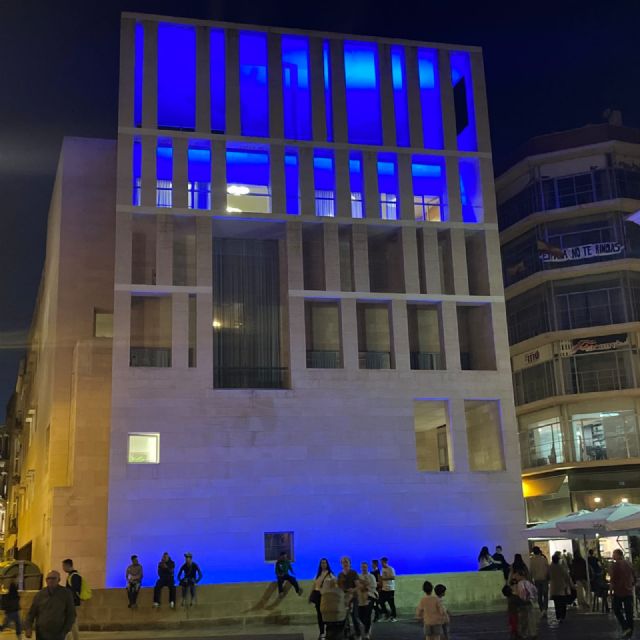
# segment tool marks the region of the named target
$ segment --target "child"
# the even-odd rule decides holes
[[[508,621],[511,640],[518,640],[519,616],[519,607],[520,601],[518,597],[514,595],[511,587],[505,585],[502,589],[502,594],[507,598],[508,606]]]
[[[442,584],[439,584],[434,587],[434,592],[436,596],[439,599],[445,614],[446,622],[442,626],[442,636],[443,640],[449,640],[449,627],[450,619],[448,611],[444,605],[442,601],[445,595],[446,591],[446,586]]]
[[[426,640],[441,640],[443,636],[442,625],[447,622],[446,613],[441,603],[439,598],[433,595],[433,584],[426,580],[423,585],[423,590],[425,594],[420,601],[416,610],[416,617],[423,620],[425,637]]]
[[[5,613],[5,618],[3,623],[0,627],[0,632],[1,632],[8,627],[10,622],[14,623],[17,638],[21,638],[22,628],[20,617],[20,597],[18,591],[18,587],[16,583],[11,583],[7,594],[2,595],[0,606]]]

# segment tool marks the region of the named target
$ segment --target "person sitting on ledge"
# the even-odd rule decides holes
[[[297,580],[292,574],[294,573],[291,560],[289,560],[286,552],[281,552],[278,560],[275,565],[275,571],[277,580],[279,596],[283,596],[283,587],[285,582],[289,582],[299,596],[303,594],[303,589],[298,584]]]

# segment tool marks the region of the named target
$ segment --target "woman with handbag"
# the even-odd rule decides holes
[[[309,602],[315,605],[317,616],[317,620],[320,633],[319,638],[321,640],[325,638],[325,625],[320,608],[322,592],[326,580],[330,578],[335,578],[335,576],[332,572],[328,560],[325,558],[321,558],[313,585],[313,588],[309,596]]]
[[[556,618],[560,623],[565,620],[567,609],[567,605],[573,586],[568,568],[562,560],[560,552],[556,552],[552,557],[552,561],[549,569],[550,579],[550,598],[554,601]]]

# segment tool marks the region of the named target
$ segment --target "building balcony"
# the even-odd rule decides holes
[[[159,367],[164,368],[171,367],[171,348],[141,347],[130,347],[130,366],[135,367]]]
[[[342,359],[339,351],[312,350],[306,352],[307,358],[307,368],[334,369],[342,368]]]
[[[390,352],[372,351],[361,351],[359,354],[359,369],[391,369],[391,356]]]
[[[412,370],[439,370],[443,369],[442,357],[439,352],[430,352],[412,351],[410,354],[410,365]]]

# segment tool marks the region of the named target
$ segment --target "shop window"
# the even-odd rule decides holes
[[[448,402],[444,400],[421,400],[413,401],[417,467],[419,471],[438,472],[447,472],[453,470],[453,461],[451,453],[449,431],[450,427],[449,420]]]
[[[504,452],[502,438],[500,403],[496,400],[465,400],[464,404],[469,458],[469,467],[471,471],[501,471],[505,469]]]
[[[159,464],[160,460],[160,433],[128,433],[128,464]]]

